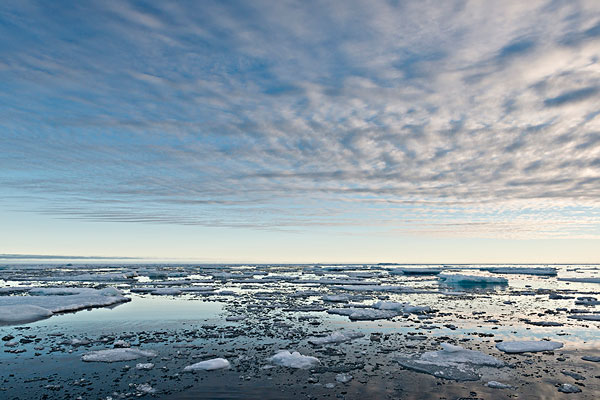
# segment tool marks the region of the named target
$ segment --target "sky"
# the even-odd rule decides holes
[[[600,4],[597,0],[495,1],[352,1],[54,1],[6,0],[0,2],[0,254],[145,257],[220,262],[371,262],[430,263],[489,262],[600,262]]]

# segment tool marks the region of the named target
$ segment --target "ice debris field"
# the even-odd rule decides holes
[[[434,398],[565,398],[594,399],[600,396],[600,267],[592,265],[214,265],[74,265],[0,265],[0,399],[49,398],[261,398]]]

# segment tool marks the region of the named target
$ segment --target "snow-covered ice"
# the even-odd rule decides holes
[[[25,323],[40,320],[51,316],[54,314],[47,309],[39,306],[34,305],[20,304],[15,305],[10,305],[0,306],[0,325],[6,324]]]
[[[481,268],[481,270],[487,271],[492,273],[501,274],[515,274],[532,275],[553,276],[557,276],[557,269],[552,267],[495,267],[489,267],[487,268]]]

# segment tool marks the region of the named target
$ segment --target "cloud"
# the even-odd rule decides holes
[[[57,2],[51,11],[44,2],[26,1],[0,4],[0,49],[5,56],[0,71],[0,191],[8,208],[39,211],[60,217],[100,221],[138,222],[268,229],[344,229],[355,232],[370,226],[385,231],[483,236],[517,234],[523,237],[598,234],[599,164],[597,95],[600,82],[598,71],[600,6],[595,2],[409,2],[251,2],[156,3],[146,2]]]

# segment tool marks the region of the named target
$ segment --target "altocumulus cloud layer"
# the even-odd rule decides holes
[[[352,233],[366,229],[424,235],[487,237],[599,237],[600,229],[600,2],[596,1],[293,1],[212,2],[44,1],[8,0],[0,3],[0,189],[5,207],[34,210],[66,218],[292,230],[327,229]]]

